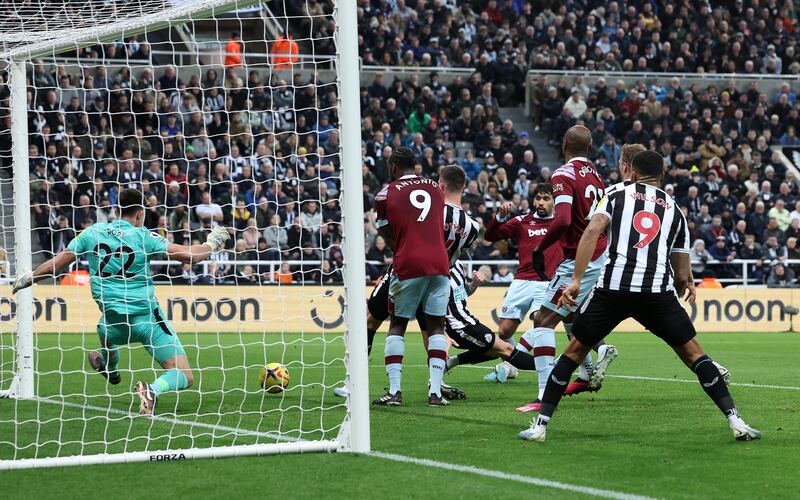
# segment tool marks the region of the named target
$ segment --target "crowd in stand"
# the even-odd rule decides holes
[[[465,209],[485,225],[503,201],[513,201],[521,214],[529,209],[529,194],[538,183],[548,181],[555,165],[540,165],[529,134],[546,133],[555,146],[566,128],[580,122],[593,131],[595,163],[610,183],[619,180],[620,144],[636,142],[661,151],[666,159],[665,185],[689,216],[696,275],[739,276],[742,267],[729,262],[735,258],[759,259],[748,269],[750,277],[776,284],[792,283],[797,269],[771,264],[800,256],[800,189],[772,147],[799,145],[800,106],[790,80],[771,94],[731,84],[686,87],[677,77],[663,83],[651,76],[633,85],[601,79],[589,86],[583,77],[537,78],[529,90],[521,84],[528,69],[602,69],[610,72],[645,60],[647,70],[729,71],[731,62],[759,71],[797,74],[800,66],[794,52],[798,26],[791,2],[757,2],[722,11],[693,1],[659,7],[646,3],[640,8],[621,2],[566,2],[553,11],[546,2],[488,0],[484,1],[360,0],[359,39],[363,63],[431,68],[400,79],[386,80],[382,72],[361,89],[363,184],[369,277],[376,279],[393,257],[375,228],[374,196],[388,179],[387,159],[394,147],[409,146],[418,157],[418,174],[436,178],[439,166],[457,162],[470,178],[463,197]],[[28,95],[33,223],[43,251],[58,252],[85,226],[112,219],[118,186],[142,188],[148,196],[146,226],[181,244],[200,240],[213,225],[224,224],[236,231],[230,247],[208,268],[165,266],[158,274],[187,282],[336,282],[341,280],[341,217],[338,197],[340,168],[336,84],[297,71],[285,81],[278,73],[232,67],[202,72],[159,66],[54,66],[36,62],[29,73]],[[149,44],[133,40],[89,49],[109,59],[149,60]],[[514,259],[515,244],[480,242],[464,257],[479,260]],[[516,124],[500,116],[500,107],[520,104],[528,90],[532,96],[533,124]],[[436,67],[469,67],[475,71],[442,84]],[[0,149],[8,151],[10,117],[0,123]],[[508,280],[514,271],[499,265],[491,269],[497,282]],[[7,108],[8,90],[1,86],[0,107]],[[319,10],[330,5],[311,1],[306,6]]]

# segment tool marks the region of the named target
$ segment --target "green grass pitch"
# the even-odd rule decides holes
[[[488,368],[458,367],[446,379],[466,391],[469,399],[444,408],[427,408],[425,356],[417,335],[409,334],[404,373],[404,407],[371,410],[373,450],[625,493],[664,498],[795,498],[797,466],[800,461],[800,384],[795,366],[800,340],[796,334],[704,334],[699,338],[711,356],[731,370],[734,384],[730,389],[745,420],[765,433],[761,442],[735,443],[723,417],[669,348],[648,334],[615,334],[609,338],[621,350],[601,393],[565,398],[551,425],[546,444],[518,441],[516,433],[527,426],[531,415],[515,414],[514,407],[533,398],[535,375],[528,372],[502,386],[481,380]],[[190,357],[209,367],[224,363],[241,369],[203,371],[199,377],[201,392],[162,398],[159,410],[181,416],[199,406],[206,414],[184,416],[205,426],[191,427],[123,415],[134,401],[128,394],[134,376],[152,377],[149,359],[142,350],[123,351],[123,366],[138,371],[125,374],[121,386],[108,389],[98,375],[89,373],[82,348],[92,346],[94,337],[39,335],[39,394],[72,394],[67,401],[117,409],[109,421],[101,412],[53,404],[38,404],[41,425],[0,423],[0,442],[19,442],[58,440],[68,443],[62,451],[77,452],[84,441],[86,452],[198,445],[267,442],[272,431],[303,438],[334,437],[345,408],[325,389],[343,379],[341,340],[284,335],[286,346],[261,347],[262,336],[219,335],[182,336],[184,343],[204,346],[199,350],[188,348]],[[429,498],[433,497],[574,498],[582,494],[508,480],[396,462],[372,456],[310,454],[213,460],[0,472],[4,498],[72,498],[109,494],[131,498],[194,498],[247,496]],[[294,391],[266,396],[257,389],[255,365],[265,357],[274,362],[277,348],[285,363],[302,359],[309,368],[289,363]],[[379,396],[386,384],[379,337],[370,364],[370,397]],[[31,415],[31,403],[0,399],[0,421],[11,419],[14,404],[22,414]],[[231,426],[262,434],[238,435],[226,430]],[[39,454],[53,454],[57,448],[53,443],[42,446]],[[0,459],[10,458],[11,448],[0,444]],[[68,373],[63,379],[45,367]],[[20,456],[30,456],[34,448],[26,448]],[[266,339],[275,343],[276,333]]]

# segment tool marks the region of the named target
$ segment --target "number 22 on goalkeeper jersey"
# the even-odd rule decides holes
[[[136,227],[123,219],[118,219],[110,223],[97,223],[82,232],[67,247],[80,259],[84,258],[88,260],[91,278],[91,289],[93,298],[102,311],[110,310],[122,314],[148,314],[157,306],[152,279],[150,273],[150,260],[163,254],[170,243],[167,239],[142,227]]]
[[[423,276],[440,275],[449,276],[449,260],[444,239],[444,196],[436,181],[408,174],[388,184],[377,194],[375,202],[379,227],[389,225],[395,243],[393,269],[398,278],[402,280]]]

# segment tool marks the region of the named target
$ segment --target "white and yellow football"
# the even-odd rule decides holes
[[[289,372],[285,365],[278,363],[270,363],[260,369],[259,380],[260,386],[269,393],[280,393],[288,386],[290,379]]]

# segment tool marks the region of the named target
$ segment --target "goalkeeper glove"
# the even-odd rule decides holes
[[[213,228],[204,244],[211,248],[212,252],[216,252],[223,248],[226,242],[230,239],[230,235],[225,227],[221,226],[218,226]]]
[[[21,273],[19,273],[14,283],[12,290],[12,294],[16,294],[20,290],[30,287],[33,283],[33,274],[31,270],[27,268],[24,268]]]

